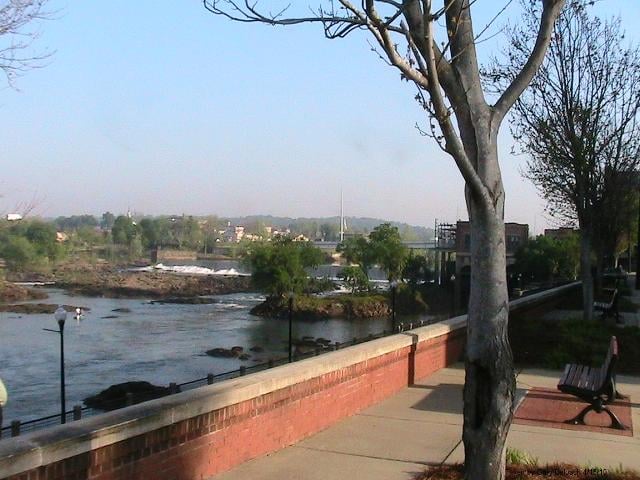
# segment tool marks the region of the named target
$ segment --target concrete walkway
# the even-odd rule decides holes
[[[427,465],[464,461],[464,451],[461,443],[462,425],[462,386],[465,378],[462,364],[440,371],[415,385],[405,389],[386,401],[338,423],[330,428],[292,446],[270,455],[247,462],[226,473],[216,476],[214,480],[280,480],[284,478],[296,480],[337,480],[363,478],[370,480],[410,480],[414,473],[423,471]],[[633,437],[513,424],[509,435],[508,445],[537,457],[540,463],[560,461],[583,465],[640,469],[640,378],[618,376],[619,391],[631,396],[634,433]],[[518,387],[521,394],[533,387],[555,387],[561,372],[538,370],[526,370],[518,375]]]

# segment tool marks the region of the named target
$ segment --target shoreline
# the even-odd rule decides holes
[[[43,298],[38,290],[26,285],[43,285],[66,290],[74,294],[95,297],[122,298],[151,298],[156,299],[166,297],[193,297],[207,295],[250,292],[250,276],[220,275],[204,275],[168,272],[169,271],[132,271],[129,266],[103,265],[90,265],[84,264],[73,266],[68,264],[59,267],[50,273],[35,273],[13,274],[4,284],[9,295],[0,295],[0,302],[6,303],[34,299],[30,296],[35,294],[37,298]]]

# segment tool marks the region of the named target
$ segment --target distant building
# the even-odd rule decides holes
[[[10,213],[6,215],[6,220],[9,221],[18,221],[23,219],[23,217],[21,214],[15,213]]]
[[[470,291],[471,256],[470,247],[470,225],[468,221],[458,221],[456,225],[455,234],[455,276],[449,277],[441,277],[441,281],[454,280],[454,299],[455,305],[454,310],[458,312],[461,306],[467,304]],[[529,225],[509,222],[505,226],[506,260],[507,267],[515,263],[515,255],[520,246],[525,244],[528,240],[529,236]],[[451,271],[449,264],[454,262],[448,262],[450,250],[443,248],[442,253],[443,257],[442,264],[448,266],[443,268],[445,275],[449,275]]]
[[[237,243],[241,241],[245,235],[245,227],[240,225],[232,226],[229,221],[225,229],[218,232],[221,236],[222,241],[232,243],[234,242]]]
[[[514,256],[519,247],[528,241],[529,231],[529,225],[509,222],[505,223],[505,236],[506,248],[507,266],[515,262]],[[468,221],[458,221],[456,225],[455,245],[456,261],[456,271],[458,272],[464,267],[470,265],[470,225]]]
[[[551,238],[555,240],[562,240],[570,237],[573,235],[578,233],[578,230],[571,227],[562,227],[554,229],[544,229],[544,236]]]
[[[274,237],[283,236],[281,237],[288,236],[291,234],[291,230],[288,228],[284,230],[273,229],[272,232],[272,236]]]

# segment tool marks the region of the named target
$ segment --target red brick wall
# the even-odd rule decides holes
[[[416,379],[424,377],[459,359],[463,351],[465,336],[464,329],[386,354],[265,395],[198,416],[157,430],[9,478],[11,480],[184,480],[201,479],[227,470],[245,461],[290,445],[390,396]]]

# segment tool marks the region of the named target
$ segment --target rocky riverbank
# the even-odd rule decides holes
[[[56,287],[63,288],[76,295],[97,296],[115,298],[151,298],[158,299],[170,297],[191,297],[242,292],[250,291],[250,277],[241,277],[205,275],[182,275],[163,272],[148,272],[130,271],[123,267],[118,267],[104,264],[90,265],[67,265],[57,268],[48,274],[35,277],[23,276],[22,280],[52,281]]]
[[[0,280],[0,302],[5,303],[41,299],[47,298],[47,293],[30,288],[10,282]]]
[[[21,304],[0,304],[0,312],[7,312],[19,314],[53,314],[57,309],[60,306],[56,304],[36,303],[25,303]],[[61,305],[69,314],[75,315],[76,308],[81,308],[81,310],[85,312],[91,310],[87,307],[70,305]]]
[[[297,296],[293,304],[293,316],[297,318],[316,318],[320,319],[340,317],[347,318],[372,318],[389,316],[392,311],[387,297],[382,295],[368,295],[364,296],[354,295],[335,295],[327,297],[307,296]],[[288,303],[286,299],[278,299],[270,298],[253,308],[250,313],[257,316],[274,317],[286,317],[288,313]]]

